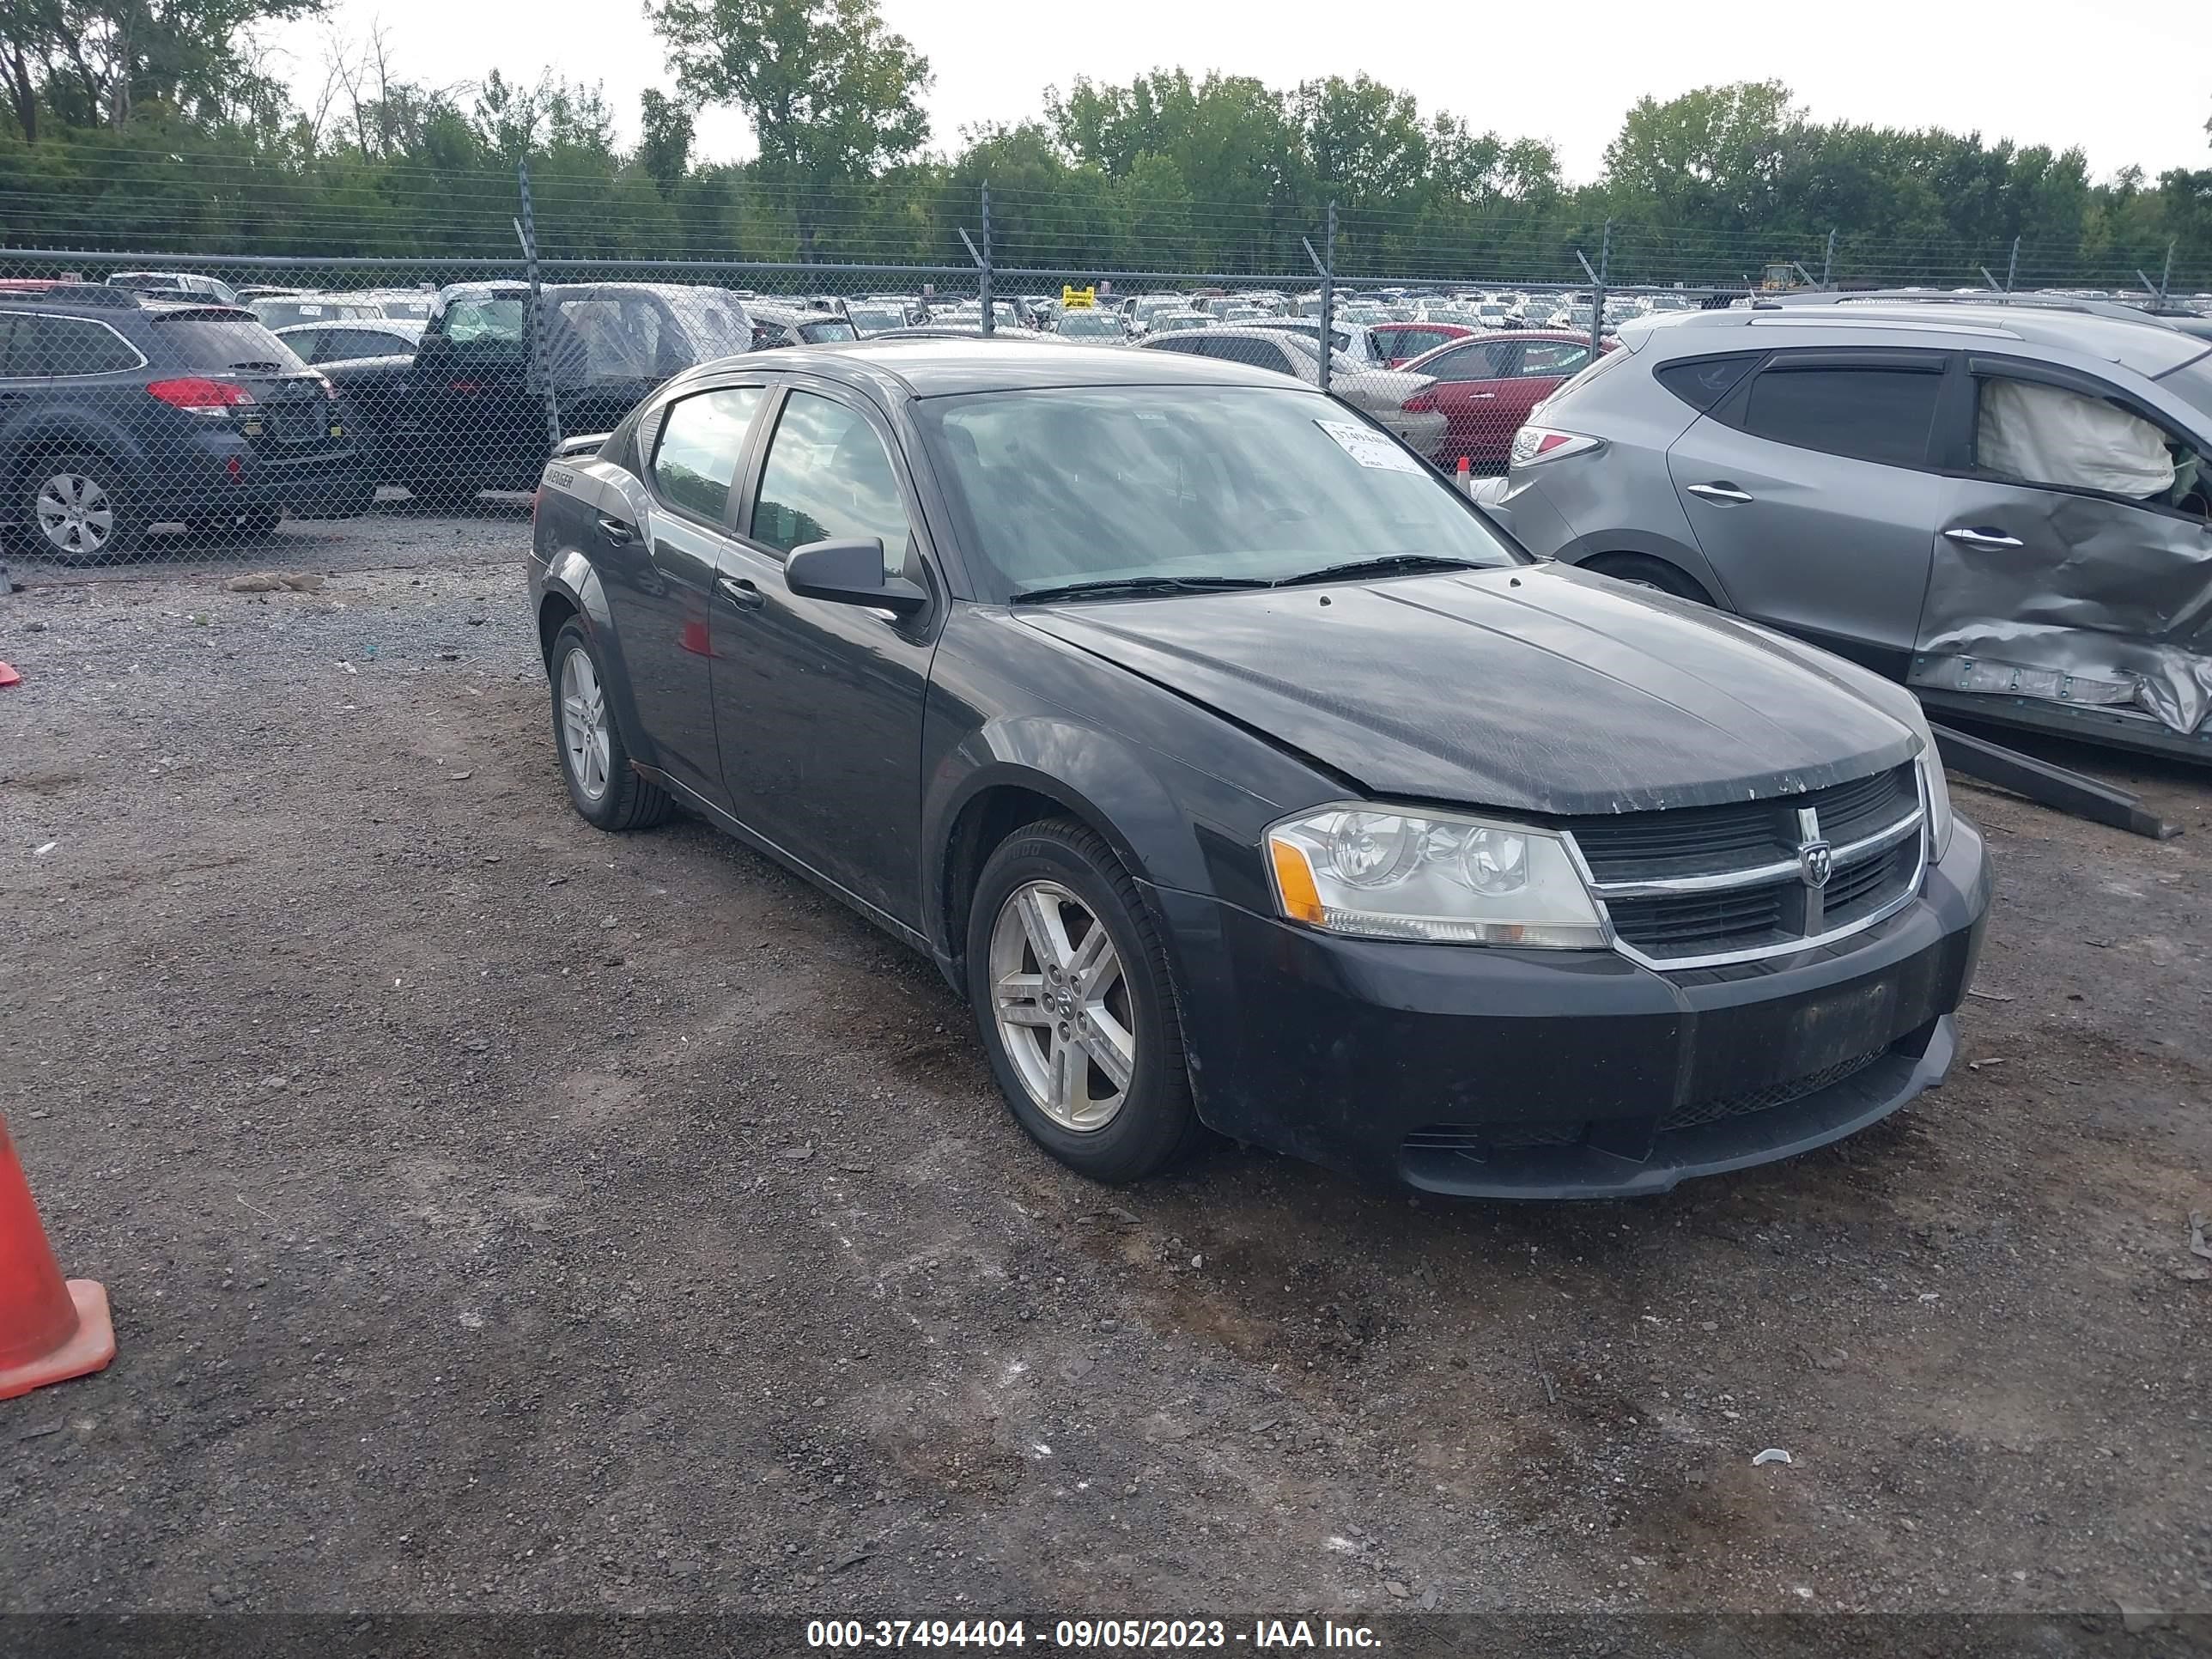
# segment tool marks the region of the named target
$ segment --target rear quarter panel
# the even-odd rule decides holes
[[[1577,565],[1608,553],[1632,553],[1662,559],[1694,578],[1718,602],[1728,605],[1726,588],[1701,550],[1668,472],[1667,453],[1700,415],[1653,380],[1650,362],[1633,361],[1550,403],[1528,417],[1538,425],[1602,439],[1607,447],[1598,454],[1512,468],[1502,502],[1510,512],[1513,532],[1536,554]]]

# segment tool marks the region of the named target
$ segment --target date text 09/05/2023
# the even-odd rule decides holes
[[[1366,1626],[1302,1619],[1254,1619],[1248,1628],[1213,1619],[1107,1618],[1030,1622],[1025,1620],[836,1619],[808,1620],[805,1634],[809,1648],[853,1650],[892,1648],[1021,1650],[1033,1643],[1042,1648],[1114,1652],[1243,1648],[1250,1650],[1337,1650],[1375,1651],[1382,1646],[1378,1634]]]

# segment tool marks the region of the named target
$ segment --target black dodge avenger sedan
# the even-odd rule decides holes
[[[1530,558],[1504,541],[1449,483],[1358,412],[1270,373],[1205,358],[976,341],[914,342],[765,351],[705,365],[668,381],[587,456],[562,455],[544,469],[531,571],[560,755],[575,809],[605,830],[641,829],[681,805],[787,864],[932,957],[965,999],[1016,1118],[1053,1155],[1097,1179],[1129,1182],[1163,1167],[1206,1127],[1239,1139],[1438,1194],[1589,1197],[1641,1194],[1827,1144],[1881,1118],[1945,1075],[1990,891],[1980,834],[1953,814],[1927,726],[1910,694],[1837,659],[1707,610]]]

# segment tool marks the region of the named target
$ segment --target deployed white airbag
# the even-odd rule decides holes
[[[2160,428],[2109,402],[2057,387],[2007,379],[1992,379],[1981,386],[1976,457],[1980,469],[2033,483],[2092,489],[2143,501],[2172,489],[2176,471]]]

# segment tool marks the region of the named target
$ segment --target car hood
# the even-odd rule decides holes
[[[1027,608],[1016,612],[1027,625],[1146,678],[1310,758],[1370,793],[1565,817],[1718,804],[1814,790],[1901,763],[1918,750],[1908,696],[1848,663],[1706,610],[1560,566],[1536,566],[1350,584]]]

